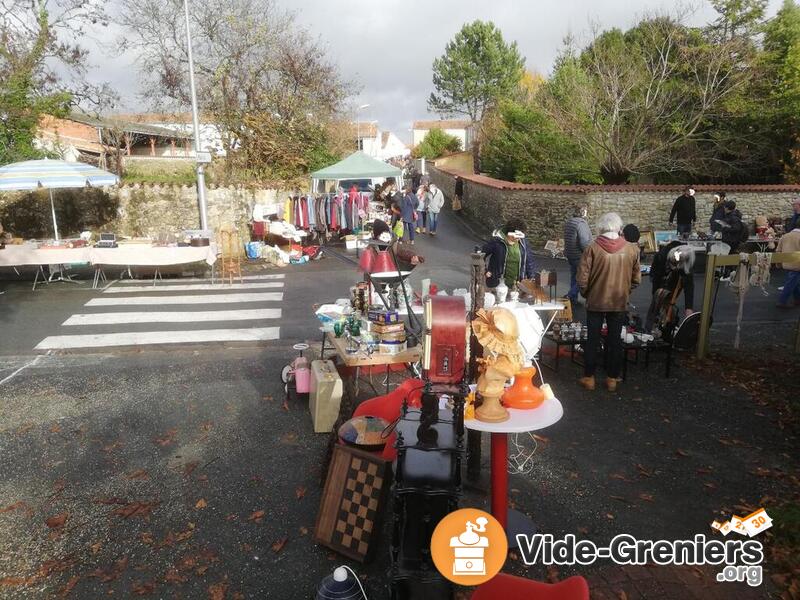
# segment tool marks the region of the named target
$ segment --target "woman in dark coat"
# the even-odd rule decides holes
[[[505,281],[507,287],[512,288],[519,281],[533,278],[535,272],[534,257],[529,245],[525,239],[525,224],[519,220],[512,220],[494,232],[492,238],[483,246],[482,251],[486,255],[487,267],[486,275],[487,281],[487,287],[491,289],[499,285],[501,278]]]

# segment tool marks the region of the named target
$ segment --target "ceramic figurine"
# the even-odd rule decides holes
[[[503,308],[494,308],[489,310],[479,310],[472,324],[473,331],[484,350],[484,357],[480,359],[481,373],[477,382],[477,392],[484,402],[475,410],[475,417],[479,420],[490,422],[502,422],[509,418],[507,409],[499,402],[504,392],[506,382],[523,367],[523,354],[518,340],[519,332],[516,318],[511,311]]]

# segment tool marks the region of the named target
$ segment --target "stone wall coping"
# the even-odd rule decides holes
[[[562,193],[581,193],[586,194],[602,192],[619,192],[626,193],[649,192],[673,192],[680,193],[685,188],[685,184],[636,184],[614,185],[583,184],[573,185],[545,184],[526,184],[501,180],[482,175],[471,174],[448,168],[431,166],[431,168],[453,176],[460,176],[464,181],[469,181],[495,189],[503,190],[536,191]],[[724,191],[728,193],[745,192],[800,192],[800,184],[700,184],[691,186],[698,192],[712,192]]]

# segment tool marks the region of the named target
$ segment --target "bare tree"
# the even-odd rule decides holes
[[[221,131],[222,142],[232,164],[253,174],[276,160],[284,166],[301,166],[312,138],[324,132],[326,124],[337,115],[348,93],[336,66],[327,61],[324,47],[299,25],[293,13],[280,10],[272,0],[194,0],[191,14],[199,102],[204,113],[211,115]],[[154,105],[175,110],[188,108],[188,62],[182,0],[132,0],[124,6],[120,21],[135,37],[127,42],[137,53],[147,96]]]
[[[7,83],[14,78],[27,78],[31,80],[34,93],[39,95],[61,92],[69,93],[73,101],[88,106],[97,106],[114,99],[114,94],[106,84],[94,85],[86,81],[88,52],[82,42],[99,28],[105,27],[108,23],[104,2],[93,0],[0,0],[0,83]]]
[[[570,136],[585,154],[600,164],[602,177],[609,182],[626,182],[632,177],[695,171],[706,161],[720,159],[718,154],[703,154],[703,143],[709,139],[708,122],[721,110],[723,102],[744,84],[746,75],[737,66],[731,46],[737,42],[705,43],[699,31],[689,29],[667,16],[645,20],[627,33],[614,30],[595,35],[589,46],[579,54],[569,50],[561,56],[552,80],[542,89],[541,100],[545,109],[562,132]]]

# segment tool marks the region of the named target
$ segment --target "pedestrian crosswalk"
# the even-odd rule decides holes
[[[160,281],[156,285],[130,280],[112,282],[84,304],[80,311],[68,317],[61,325],[61,331],[42,340],[34,349],[41,351],[90,349],[171,344],[190,344],[220,342],[263,342],[280,339],[284,280],[284,274],[251,275],[234,284],[210,283],[208,279],[181,279],[174,282]]]

